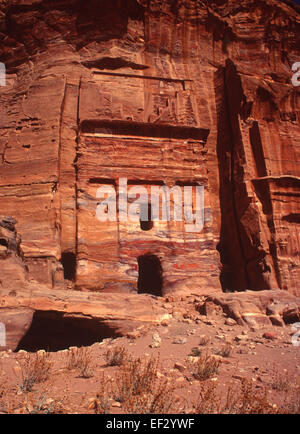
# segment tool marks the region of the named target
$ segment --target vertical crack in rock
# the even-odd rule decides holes
[[[261,219],[252,192],[247,190],[245,168],[247,164],[245,145],[241,130],[241,126],[247,116],[249,105],[244,94],[240,77],[233,62],[228,59],[224,68],[219,69],[216,78],[216,91],[222,93],[221,101],[217,96],[218,112],[218,137],[217,150],[219,162],[220,184],[220,200],[222,217],[220,242],[218,248],[220,253],[222,265],[221,282],[223,290],[240,290],[251,289],[256,290],[269,289],[275,281],[270,279],[270,274],[274,271],[277,283],[280,287],[280,279],[276,254],[275,241],[275,229],[272,217],[272,206],[268,186],[264,186],[264,191],[255,188],[257,196],[261,203],[266,218],[269,231],[269,244],[264,244],[261,232]],[[257,122],[253,124],[250,133],[250,143],[253,151],[256,168],[256,175],[260,178],[266,176],[266,166]]]
[[[75,171],[75,210],[76,214],[75,219],[76,217],[75,228],[75,243],[76,263],[78,260],[78,165],[77,165],[79,153],[79,149],[80,121],[80,102],[81,82],[82,84],[81,77],[78,84],[77,93],[77,97],[76,120],[76,146],[75,150],[76,154],[75,159],[73,164]],[[75,275],[76,277],[76,273],[75,271]]]
[[[259,178],[251,181],[255,189],[256,194],[261,203],[263,212],[267,218],[267,223],[270,233],[270,239],[269,245],[270,253],[272,258],[277,282],[279,287],[281,288],[281,281],[276,244],[276,231],[274,221],[274,215],[270,189],[268,180],[264,179],[259,179],[267,176],[267,171],[259,127],[258,122],[254,121],[249,131],[250,143],[255,161],[256,175]]]
[[[237,209],[236,196],[237,189],[236,180],[236,152],[237,140],[241,139],[235,135],[237,134],[236,127],[231,124],[237,122],[238,108],[241,98],[241,88],[237,86],[237,82],[235,88],[236,102],[231,99],[228,76],[234,67],[231,62],[227,62],[226,68],[219,68],[216,79],[217,85],[217,98],[221,94],[221,101],[217,100],[218,108],[218,132],[217,149],[219,165],[220,183],[221,225],[220,243],[218,247],[220,254],[222,265],[222,270],[220,278],[222,286],[224,290],[230,290],[235,288],[244,289],[249,288],[250,284],[246,266],[246,259],[240,231],[240,227]],[[231,71],[227,71],[229,67]]]
[[[59,133],[58,154],[58,159],[57,163],[58,167],[57,171],[58,175],[58,183],[57,187],[59,192],[59,200],[60,204],[58,212],[59,216],[59,222],[58,227],[60,243],[61,245],[61,240],[62,236],[61,232],[62,228],[62,198],[60,192],[60,186],[62,179],[61,180],[62,162],[62,143],[63,121],[63,113],[65,108],[66,92],[67,80],[65,79],[63,94],[60,111],[59,128]]]

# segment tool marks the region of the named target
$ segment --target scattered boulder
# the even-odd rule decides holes
[[[150,345],[151,348],[156,348],[160,347],[161,343],[161,338],[158,333],[154,333],[152,337],[152,343]]]
[[[273,332],[266,332],[263,334],[263,338],[267,339],[268,340],[275,340],[279,338],[277,337],[279,337],[277,333]]]
[[[226,318],[225,323],[225,324],[229,326],[233,326],[237,324],[237,323],[234,319],[229,317],[230,318]]]
[[[141,336],[141,332],[138,330],[133,330],[135,331],[131,331],[127,333],[127,337],[130,339],[134,339],[134,340],[139,338]]]
[[[187,338],[180,336],[176,337],[175,337],[173,341],[173,344],[185,344],[187,342]]]
[[[186,366],[179,362],[175,362],[174,367],[176,369],[180,371],[180,372],[184,372],[186,370]]]
[[[234,340],[238,342],[246,341],[248,340],[248,336],[246,335],[240,334],[242,335],[239,335],[235,336]]]

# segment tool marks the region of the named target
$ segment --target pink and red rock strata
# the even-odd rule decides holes
[[[1,89],[1,155],[0,208],[18,221],[17,227],[30,277],[55,286],[63,280],[61,261],[64,253],[73,254],[77,263],[76,284],[79,289],[137,291],[137,256],[149,251],[159,257],[164,275],[164,293],[180,290],[201,292],[220,289],[219,277],[221,264],[221,283],[224,289],[283,289],[299,295],[299,89],[291,85],[291,65],[299,59],[299,7],[288,2],[244,0],[238,3],[232,0],[212,1],[207,6],[200,2],[160,1],[67,1],[54,2],[13,0],[2,3],[0,16],[1,58],[7,69],[7,86]],[[95,219],[95,193],[102,180],[114,184],[121,176],[139,182],[156,182],[164,185],[199,183],[205,187],[205,206],[207,218],[203,232],[184,237],[182,224],[154,224],[154,230],[145,233],[136,225],[102,224]],[[184,263],[199,264],[188,271]]]
[[[292,63],[299,61],[300,33],[299,7],[288,1],[213,0],[206,4],[200,1],[93,0],[89,1],[11,0],[0,4],[0,60],[6,64],[6,87],[0,87],[0,213],[16,220],[22,255],[12,254],[0,261],[2,290],[22,290],[23,280],[37,282],[54,293],[61,291],[66,285],[64,277],[70,279],[78,290],[101,293],[118,292],[135,295],[139,288],[139,258],[148,253],[157,256],[161,266],[163,295],[170,293],[222,294],[221,290],[284,290],[299,297],[300,263],[299,201],[300,165],[299,88],[291,85]],[[183,222],[153,222],[152,230],[142,231],[139,222],[100,222],[96,219],[97,189],[102,185],[116,186],[120,177],[128,178],[131,186],[189,186],[200,185],[204,187],[205,219],[203,231],[196,233],[186,233]],[[1,244],[0,254],[6,255],[5,245]]]

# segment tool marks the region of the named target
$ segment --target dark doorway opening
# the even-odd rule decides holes
[[[6,239],[2,238],[0,240],[0,245],[1,245],[8,248],[8,241]]]
[[[102,323],[93,319],[73,317],[65,316],[63,312],[49,311],[35,311],[31,326],[17,347],[16,351],[23,350],[34,352],[41,349],[48,351],[57,351],[69,348],[71,346],[89,346],[97,342],[101,342],[105,338],[116,337],[120,335],[113,329]]]
[[[150,254],[146,254],[138,258],[139,275],[138,278],[138,293],[146,293],[151,294],[157,296],[162,296],[163,276],[161,264],[159,259],[156,255]]]
[[[76,271],[76,255],[72,252],[63,252],[62,254],[61,261],[64,271],[64,279],[75,281]]]
[[[148,231],[152,229],[153,227],[153,222],[151,219],[151,211],[152,213],[151,204],[149,203],[142,203],[140,207],[140,228],[144,231]]]

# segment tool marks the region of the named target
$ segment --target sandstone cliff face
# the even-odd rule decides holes
[[[5,287],[6,290],[11,289],[13,292],[17,286],[24,286],[26,279],[26,268],[23,262],[22,253],[20,249],[20,237],[16,234],[15,227],[16,221],[9,217],[0,217],[0,256],[1,272],[0,287]]]
[[[273,0],[164,1],[154,0],[98,0],[84,1],[10,0],[0,4],[0,59],[7,67],[7,86],[0,88],[0,212],[16,219],[28,278],[59,291],[66,279],[73,281],[77,289],[101,292],[137,292],[142,286],[141,267],[147,253],[157,258],[162,275],[157,294],[178,291],[205,293],[213,291],[254,289],[284,289],[298,296],[300,279],[299,196],[300,170],[299,89],[291,85],[291,65],[299,60],[300,34],[299,6]],[[178,186],[182,188],[201,184],[204,188],[205,219],[203,231],[186,234],[182,222],[155,222],[151,230],[142,230],[139,222],[100,222],[96,219],[97,189],[102,186],[116,187],[119,178],[127,178],[131,186]]]

